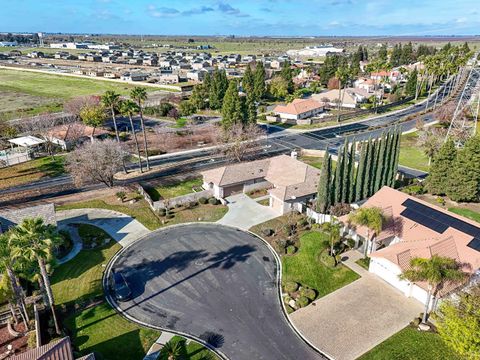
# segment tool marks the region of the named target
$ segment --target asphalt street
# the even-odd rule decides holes
[[[261,240],[249,233],[220,225],[208,224],[192,224],[153,232],[122,251],[112,264],[114,271],[123,273],[132,291],[132,301],[114,303],[130,318],[153,327],[185,333],[202,340],[232,360],[327,359],[302,340],[289,324],[281,306],[277,278],[277,265],[275,256]]]

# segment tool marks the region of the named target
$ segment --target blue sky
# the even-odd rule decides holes
[[[396,0],[212,0],[184,0],[180,1],[148,0],[40,0],[0,0],[0,31],[26,31],[98,33],[112,33],[182,35],[283,35],[287,36],[324,35],[439,35],[461,34],[468,35],[480,34],[480,9],[479,0]]]

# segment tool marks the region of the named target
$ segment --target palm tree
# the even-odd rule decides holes
[[[345,91],[346,84],[350,76],[350,72],[349,68],[345,65],[337,68],[335,75],[339,82],[339,88],[338,107],[337,122],[341,121],[340,120],[340,108],[343,102],[342,89],[343,87],[343,93],[344,95]]]
[[[12,250],[14,258],[23,258],[29,261],[37,261],[43,282],[44,289],[47,295],[48,302],[47,306],[50,306],[57,334],[60,334],[60,328],[56,316],[53,293],[51,287],[46,264],[49,259],[51,259],[54,247],[58,246],[62,241],[60,236],[51,225],[45,224],[41,218],[27,218],[19,225],[13,229],[10,236],[10,240],[13,250]]]
[[[399,277],[400,279],[415,282],[424,281],[428,283],[427,292],[427,300],[425,304],[425,310],[423,316],[422,322],[426,323],[432,295],[436,296],[442,285],[446,282],[459,282],[467,278],[468,274],[461,270],[461,265],[454,259],[446,257],[442,257],[437,255],[432,255],[431,259],[417,258],[412,258],[410,261],[410,268],[404,271]]]
[[[330,254],[333,258],[335,263],[335,267],[337,264],[337,257],[335,253],[334,246],[341,238],[340,231],[341,228],[340,223],[336,222],[333,219],[332,221],[322,224],[322,229],[326,232],[328,233],[330,244]]]
[[[111,113],[112,120],[114,125],[114,129],[117,142],[120,142],[118,129],[116,119],[115,110],[119,105],[121,101],[120,99],[120,95],[114,91],[110,90],[108,90],[102,95],[101,100],[102,102],[105,107],[110,109]],[[123,168],[125,173],[127,173],[126,164],[125,165],[125,160],[121,160],[123,161]]]
[[[23,292],[14,271],[14,266],[16,261],[13,256],[11,247],[9,241],[10,232],[0,234],[0,268],[7,276],[9,280],[17,306],[20,308],[20,313],[25,324],[28,329],[29,317],[26,308]]]
[[[144,151],[145,151],[147,171],[150,170],[147,141],[145,128],[144,123],[142,106],[143,102],[147,99],[147,92],[145,87],[135,87],[131,90],[130,97],[134,100],[135,100],[138,106],[138,110],[139,112],[142,130],[143,134],[144,146]]]
[[[140,150],[133,121],[133,114],[138,113],[139,109],[137,104],[134,101],[130,100],[125,100],[120,103],[120,111],[122,115],[127,116],[129,117],[130,123],[135,144],[138,158],[138,162],[141,174],[143,172],[142,163],[140,154]]]
[[[360,226],[364,226],[367,228],[367,232],[366,243],[364,247],[364,256],[366,257],[369,249],[371,240],[370,237],[371,230],[373,236],[380,233],[383,227],[385,221],[385,217],[381,208],[375,207],[362,207],[350,214],[349,219],[353,224]]]
[[[175,360],[180,359],[180,358],[182,351],[182,341],[174,341],[170,340],[164,345],[160,352],[161,356],[161,358],[165,358],[165,357],[169,360]]]

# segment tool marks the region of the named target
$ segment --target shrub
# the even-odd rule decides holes
[[[287,304],[293,299],[289,296],[285,296],[283,299],[284,303]]]
[[[168,213],[168,215],[166,215],[167,219],[171,219],[174,218],[175,215],[172,213]]]
[[[37,344],[36,337],[36,332],[34,331],[30,331],[28,334],[27,345],[29,349],[33,349],[36,348]]]
[[[347,244],[349,248],[354,248],[355,246],[355,241],[353,239],[349,238],[345,241],[347,241]]]
[[[291,306],[287,305],[285,307],[288,314],[289,314],[295,311]]]
[[[202,197],[197,201],[201,204],[207,204],[208,200],[207,198],[203,197]]]
[[[212,205],[215,205],[219,204],[219,200],[214,197],[210,197],[212,198],[209,198],[208,203]]]
[[[120,140],[123,141],[127,141],[129,137],[129,134],[126,132],[120,132],[119,135]]]
[[[299,292],[301,297],[305,297],[310,300],[314,300],[316,298],[316,294],[315,290],[312,289],[308,287],[302,287]]]
[[[158,210],[158,214],[161,216],[165,216],[166,214],[166,209],[162,208]]]
[[[307,226],[308,225],[308,221],[304,218],[300,219],[297,223],[297,226],[301,228],[303,228]]]
[[[287,240],[283,239],[277,239],[275,243],[276,243],[277,247],[277,250],[282,253],[285,253],[285,250],[288,245],[288,244]]]
[[[296,301],[296,303],[297,307],[301,308],[307,306],[309,303],[310,302],[308,298],[303,296],[300,296]]]
[[[284,288],[285,292],[290,293],[297,291],[299,285],[298,284],[298,283],[291,281],[289,281],[284,284]]]
[[[419,184],[415,184],[404,188],[403,191],[408,194],[411,195],[420,195],[425,193],[425,189],[424,189],[423,185]]]
[[[422,319],[418,317],[414,319],[411,323],[413,326],[418,327],[419,324],[421,323]]]
[[[444,206],[446,202],[445,203],[445,199],[441,197],[437,197],[436,200],[436,202],[442,206]]]
[[[286,253],[290,255],[294,254],[296,251],[297,250],[295,246],[291,245],[286,248]]]
[[[121,200],[123,202],[124,202],[127,196],[125,192],[123,191],[117,191],[119,192],[115,192],[117,193],[115,194],[117,198]]]
[[[263,229],[262,232],[263,235],[268,237],[273,235],[274,233],[273,229],[267,228],[269,229]]]

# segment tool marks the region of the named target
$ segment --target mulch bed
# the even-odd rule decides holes
[[[7,328],[7,325],[3,325],[5,326],[0,327],[0,354],[6,353],[8,344],[12,346],[16,353],[22,352],[26,350],[27,346],[28,336],[22,336],[15,338],[10,335]],[[22,323],[14,327],[15,330],[22,333],[25,331],[25,327],[23,323]]]

